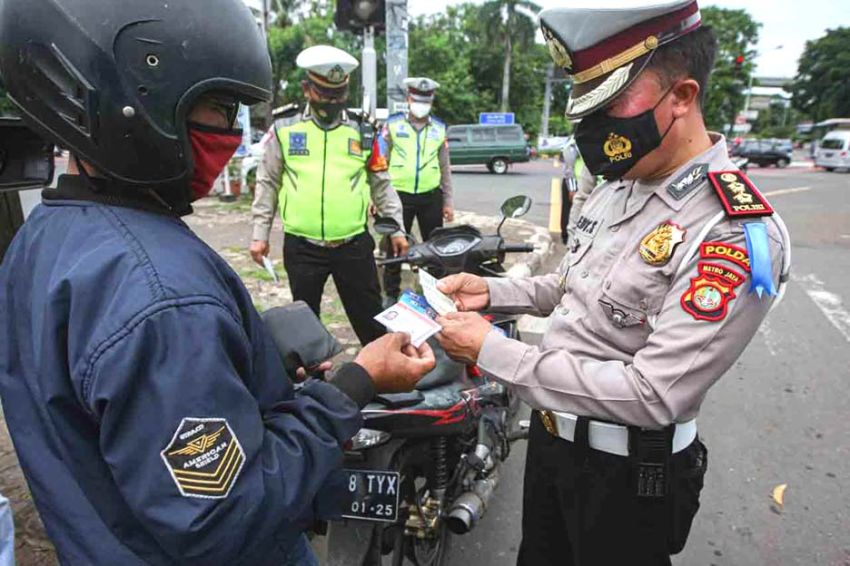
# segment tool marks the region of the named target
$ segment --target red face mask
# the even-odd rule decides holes
[[[189,123],[188,130],[193,153],[194,171],[191,181],[191,186],[193,194],[193,201],[207,196],[211,190],[214,182],[232,157],[242,141],[242,129],[226,129],[216,128],[195,123]]]

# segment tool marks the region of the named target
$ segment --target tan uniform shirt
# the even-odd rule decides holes
[[[650,182],[619,181],[604,184],[595,189],[585,205],[577,225],[575,240],[557,273],[525,279],[488,279],[493,310],[551,315],[551,324],[539,346],[532,346],[491,332],[486,339],[477,362],[485,372],[515,388],[521,398],[535,408],[563,411],[604,420],[655,428],[695,417],[708,389],[731,367],[753,337],[774,299],[749,292],[750,276],[742,263],[695,254],[681,275],[676,275],[684,256],[703,227],[723,209],[717,194],[707,180],[677,200],[667,187],[696,164],[705,163],[713,171],[734,169],[727,155],[725,139],[713,134],[714,146],[665,180]],[[723,317],[714,322],[693,316],[693,284],[707,264],[743,276],[741,283],[722,295],[711,289],[699,300],[727,307]],[[685,230],[684,239],[665,265],[649,265],[638,253],[643,239],[659,225],[671,221]],[[703,240],[713,242],[746,250],[743,223],[760,219],[723,219]],[[783,266],[783,243],[776,220],[766,218],[775,283]]]
[[[255,197],[252,206],[253,230],[253,240],[267,241],[276,215],[279,193],[282,183],[281,176],[283,172],[284,158],[276,135],[267,136],[263,158],[258,167]],[[371,191],[371,196],[380,216],[393,218],[400,226],[404,226],[400,198],[392,185],[387,171],[374,172],[370,170],[367,177]]]

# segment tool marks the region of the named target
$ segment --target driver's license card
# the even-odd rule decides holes
[[[425,297],[429,305],[442,316],[452,312],[457,312],[457,309],[452,299],[437,289],[438,280],[423,269],[419,269],[419,280]]]
[[[430,307],[426,299],[406,289],[397,303],[374,317],[380,323],[393,332],[404,332],[410,335],[412,344],[417,348],[429,338],[441,330],[441,326],[435,321],[437,313],[434,309]]]

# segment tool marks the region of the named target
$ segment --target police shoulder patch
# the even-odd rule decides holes
[[[773,209],[744,173],[740,171],[713,171],[708,173],[708,177],[716,191],[728,217],[759,217],[773,215]]]
[[[286,105],[272,109],[272,113],[273,119],[289,118],[294,116],[298,114],[300,110],[300,106],[296,103],[291,103]]]
[[[167,447],[161,452],[161,456],[181,495],[188,497],[210,498],[214,499],[227,497],[238,477],[245,462],[245,456],[242,448],[226,419],[216,418],[183,418]]]

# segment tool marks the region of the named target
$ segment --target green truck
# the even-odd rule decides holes
[[[508,171],[510,164],[520,162],[527,162],[530,158],[530,149],[527,144],[523,130],[520,125],[488,125],[467,124],[450,126],[447,131],[447,137],[449,144],[451,165],[470,165],[475,164],[486,165],[491,173],[504,174]]]

